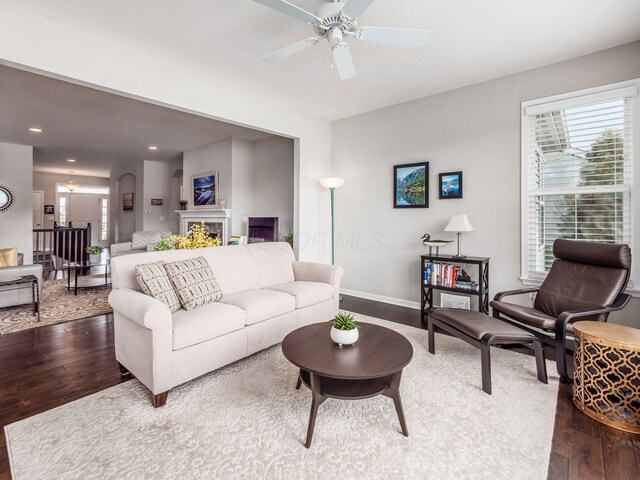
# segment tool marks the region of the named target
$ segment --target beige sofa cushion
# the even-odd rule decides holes
[[[222,291],[218,285],[211,269],[206,260],[202,256],[197,258],[168,263],[165,264],[165,268],[182,306],[186,310],[191,310],[197,307],[218,301],[222,298]]]
[[[293,296],[296,301],[296,308],[298,309],[319,303],[332,298],[334,291],[333,286],[325,283],[305,281],[296,281],[267,287],[266,289],[286,293]]]
[[[284,242],[270,243],[264,243],[250,244],[246,246],[253,258],[258,275],[259,288],[291,282],[295,280],[293,268],[293,263],[295,259],[293,251],[288,243]]]
[[[157,299],[167,305],[172,313],[177,311],[181,305],[173,286],[168,276],[164,265],[164,261],[149,263],[135,266],[136,277],[141,288],[144,293]]]
[[[214,302],[190,311],[181,309],[173,314],[173,350],[177,350],[209,340],[243,328],[245,324],[245,312],[239,308],[218,302]]]
[[[248,325],[254,324],[273,317],[287,313],[295,310],[295,298],[285,293],[269,290],[255,289],[224,296],[220,303],[224,303],[242,308],[246,314],[245,324]]]
[[[206,248],[197,250],[198,254],[206,259],[214,273],[217,281],[225,296],[236,292],[260,288],[258,281],[258,274],[252,256],[246,246],[224,246],[218,247]]]

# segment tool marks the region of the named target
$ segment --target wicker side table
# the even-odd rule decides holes
[[[573,389],[573,403],[589,416],[604,424],[623,431],[640,434],[640,330],[625,326],[595,321],[581,321],[574,324],[576,343],[574,358],[575,375]]]

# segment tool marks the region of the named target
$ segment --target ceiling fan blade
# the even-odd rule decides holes
[[[278,11],[285,14],[309,24],[313,24],[317,21],[321,21],[317,16],[284,0],[253,0],[256,2]]]
[[[409,29],[385,27],[361,27],[356,34],[357,39],[367,42],[373,42],[409,46],[423,46],[428,39],[429,31],[420,29]]]
[[[341,80],[345,80],[355,76],[355,70],[351,55],[347,43],[342,42],[332,47],[332,53],[334,64]]]
[[[319,38],[315,37],[309,37],[305,39],[290,45],[265,56],[261,58],[261,61],[268,63],[272,63],[282,59],[288,57],[305,49],[318,43]]]
[[[342,14],[350,19],[354,19],[360,16],[375,0],[349,0],[343,8],[342,10]]]

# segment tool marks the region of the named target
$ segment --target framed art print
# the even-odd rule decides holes
[[[439,173],[439,199],[459,199],[463,198],[463,184],[462,171],[456,171],[458,172]]]
[[[123,210],[124,211],[133,211],[134,209],[134,193],[130,192],[132,193],[126,193],[122,194]]]
[[[418,163],[397,165],[394,166],[394,208],[428,208],[428,202],[429,194],[428,190],[429,180],[429,162],[422,162]]]
[[[217,208],[218,204],[218,172],[213,171],[192,176],[191,183],[192,189],[193,209],[213,208]]]

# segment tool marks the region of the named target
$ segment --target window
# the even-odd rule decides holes
[[[634,81],[536,101],[523,103],[522,136],[522,279],[541,282],[553,261],[552,245],[555,239],[561,238],[610,243],[631,243],[633,237],[632,212],[632,191],[634,182],[632,140],[637,107],[638,82]]]
[[[60,196],[59,199],[59,225],[64,226],[66,225],[67,217],[67,198],[64,196]]]
[[[109,195],[110,188],[107,186],[101,187],[103,186],[80,186],[72,192],[75,194],[90,194],[105,195]],[[57,193],[69,193],[68,189],[67,189],[61,184],[57,184]]]
[[[100,236],[101,241],[108,241],[108,199],[104,197],[101,201],[101,238]]]

